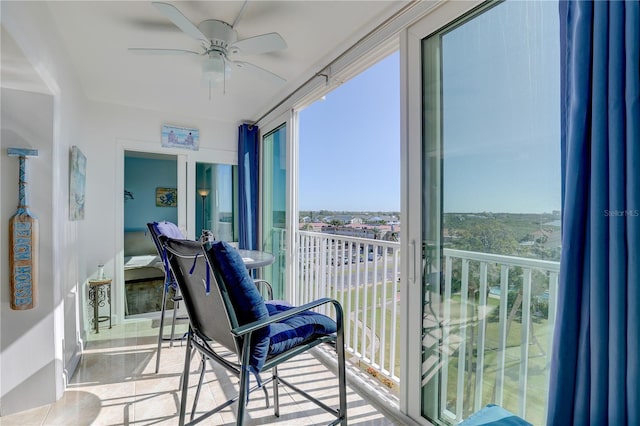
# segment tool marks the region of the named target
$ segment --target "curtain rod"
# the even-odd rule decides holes
[[[342,59],[367,39],[401,15],[410,9],[416,4],[420,2],[420,0],[411,0],[410,2],[381,23],[362,37],[355,43],[331,61],[290,93],[251,124],[249,126],[250,129],[257,125],[258,123],[280,107],[311,82],[318,77],[324,77],[328,84],[329,76],[325,71]]]

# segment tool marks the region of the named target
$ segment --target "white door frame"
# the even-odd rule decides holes
[[[285,124],[286,128],[286,165],[287,171],[286,194],[286,249],[285,272],[285,293],[289,301],[294,302],[296,289],[296,270],[297,265],[295,253],[297,252],[296,238],[298,210],[298,157],[297,140],[296,114],[290,109],[262,125],[259,132],[260,144],[260,169],[262,165],[263,153],[262,141],[264,136]],[[259,193],[259,203],[260,207],[258,241],[262,242],[263,186],[264,182],[260,178]],[[260,170],[260,177],[263,171]]]
[[[115,229],[119,230],[115,236],[115,246],[117,255],[114,260],[114,281],[112,285],[112,301],[114,309],[113,314],[115,323],[121,323],[125,320],[124,299],[123,295],[124,287],[124,240],[122,231],[124,227],[124,199],[122,195],[124,190],[124,157],[126,151],[130,151],[153,154],[160,154],[175,157],[177,170],[178,210],[178,226],[188,239],[195,239],[195,211],[196,207],[195,166],[196,162],[237,165],[237,152],[201,147],[199,151],[187,151],[175,148],[160,147],[159,141],[144,141],[124,139],[117,139],[116,168],[120,172],[116,174],[116,195],[114,201],[116,212]]]
[[[114,281],[112,285],[112,294],[111,299],[114,309],[113,315],[116,323],[123,323],[125,319],[124,298],[124,238],[123,234],[124,224],[124,199],[123,195],[124,189],[124,159],[126,151],[130,151],[171,156],[175,157],[177,170],[178,212],[178,226],[183,232],[187,232],[187,210],[188,198],[179,194],[187,194],[187,185],[186,172],[187,157],[182,150],[162,148],[156,143],[120,139],[117,141],[116,170],[121,171],[116,174],[116,195],[114,203],[116,213],[115,230],[116,228],[115,241],[116,255],[114,261]]]

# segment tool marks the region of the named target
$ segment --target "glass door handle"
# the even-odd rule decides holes
[[[415,257],[416,253],[416,247],[415,240],[411,240],[409,244],[410,248],[411,255],[410,258],[410,274],[409,281],[413,284],[415,284],[416,280],[416,275],[415,270],[416,261]]]

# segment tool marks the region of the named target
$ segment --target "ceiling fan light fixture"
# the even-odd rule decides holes
[[[225,77],[225,61],[220,53],[214,53],[209,55],[209,57],[202,62],[202,77],[204,81],[214,83],[220,83],[224,81]]]

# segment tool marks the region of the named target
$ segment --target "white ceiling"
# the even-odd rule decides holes
[[[48,7],[67,50],[86,96],[93,100],[224,121],[253,120],[313,75],[387,17],[404,5],[406,1],[361,1],[250,1],[236,28],[240,39],[270,32],[278,32],[288,44],[287,50],[266,54],[238,58],[269,70],[285,78],[287,83],[275,84],[240,69],[234,69],[223,94],[221,87],[213,89],[210,100],[208,88],[201,85],[200,56],[161,56],[133,55],[126,50],[130,47],[173,48],[200,51],[199,43],[179,30],[148,1],[49,1]],[[206,19],[218,19],[232,24],[242,7],[243,1],[173,1],[174,5],[195,25]],[[3,41],[3,69],[5,65],[5,45]]]
[[[26,91],[50,94],[49,90],[31,65],[24,56],[12,37],[2,28],[0,34],[1,45],[0,52],[1,75],[0,79],[3,87]]]

